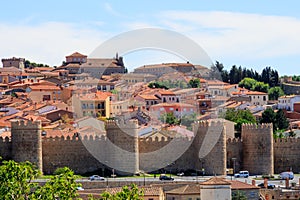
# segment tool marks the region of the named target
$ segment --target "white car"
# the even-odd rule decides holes
[[[249,176],[249,172],[247,171],[241,171],[238,173],[234,174],[234,177],[237,178],[248,178]]]
[[[280,172],[279,178],[285,180],[286,179],[293,180],[294,176],[293,172],[282,172],[281,174]]]
[[[101,180],[101,181],[105,180],[105,178],[98,175],[93,175],[89,177],[89,180],[93,181],[94,180]]]

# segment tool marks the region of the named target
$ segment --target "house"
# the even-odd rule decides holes
[[[166,103],[176,103],[180,102],[179,96],[175,96],[177,95],[173,92],[174,91],[161,89],[154,93],[155,96],[159,98],[161,102]]]
[[[195,113],[196,113],[196,107],[193,105],[181,103],[161,103],[159,104],[150,106],[150,110],[149,108],[150,113],[154,115],[157,118],[166,113],[172,113],[178,118],[179,118],[185,115],[191,115]]]
[[[39,102],[45,101],[56,100],[62,100],[63,98],[62,92],[63,88],[58,86],[52,85],[31,85],[25,90],[28,92],[28,96],[31,100]]]
[[[150,106],[157,104],[160,102],[161,102],[159,98],[154,95],[138,95],[134,98],[136,101],[140,101],[140,102],[145,104],[146,105],[146,109],[149,110]]]
[[[250,91],[246,89],[240,89],[240,90],[236,92],[232,92],[231,95],[235,97],[240,97],[245,96],[243,97],[248,97],[250,98],[250,102],[252,105],[261,106],[266,105],[268,102],[268,94],[263,92],[254,91]]]
[[[189,63],[164,63],[160,64],[146,65],[136,68],[133,73],[146,74],[151,74],[156,76],[159,77],[165,74],[174,72],[176,71],[184,73],[188,73],[194,70],[196,70],[195,66]]]
[[[288,111],[294,111],[294,104],[298,104],[296,103],[300,102],[300,95],[291,95],[287,96],[282,96],[278,98],[278,109],[284,109]],[[296,109],[299,110],[298,107],[300,107],[296,105]]]
[[[200,185],[198,184],[190,184],[192,185],[187,185],[168,191],[164,192],[166,193],[166,200],[200,200]]]
[[[125,82],[129,84],[133,84],[139,82],[143,82],[148,83],[155,80],[157,77],[155,75],[149,74],[130,73],[122,75],[121,79],[125,81]]]
[[[88,58],[88,57],[77,52],[74,53],[68,56],[66,56],[66,59],[65,64],[53,70],[54,71],[65,69],[64,70],[69,70],[69,74],[79,74],[86,73],[93,77],[98,78],[99,78],[103,75],[109,75],[115,73],[125,74],[126,70],[123,62],[123,58],[116,55],[116,58]]]
[[[236,194],[238,192],[244,194],[246,196],[247,200],[258,200],[260,197],[260,188],[254,185],[253,185],[243,182],[236,180],[227,180],[231,185],[231,189],[232,195]]]
[[[200,183],[200,194],[201,200],[211,200],[215,199],[220,200],[231,200],[231,183],[227,182],[225,178],[217,177],[213,177],[206,181]]]
[[[80,118],[86,116],[94,116],[101,117],[110,118],[110,93],[98,91],[95,93],[77,94],[72,96],[72,100],[73,110],[77,118]]]

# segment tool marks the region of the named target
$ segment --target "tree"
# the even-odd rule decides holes
[[[193,79],[192,78],[189,82],[189,85],[193,88],[199,88],[200,86],[200,80],[197,78]]]
[[[281,109],[278,110],[276,114],[272,108],[267,108],[262,114],[262,119],[261,117],[260,123],[273,123],[273,131],[274,133],[279,132],[288,128],[289,124],[289,122],[285,116],[283,110]]]
[[[239,87],[245,88],[249,90],[251,90],[257,82],[255,79],[251,78],[244,78],[243,80],[239,82]]]
[[[280,130],[284,130],[288,128],[289,126],[289,122],[287,118],[286,118],[284,113],[282,109],[279,109],[276,114],[276,120],[277,128]]]
[[[284,95],[284,92],[281,88],[281,87],[276,86],[278,87],[273,87],[269,89],[268,93],[270,101],[271,100],[278,100],[279,97]]]
[[[24,162],[18,163],[12,160],[8,161],[3,161],[1,166],[0,167],[0,193],[1,199],[9,200],[12,199],[23,200],[28,198],[31,194],[32,190],[33,190],[37,187],[37,183],[32,183],[32,180],[38,176],[39,175],[39,171],[29,162]]]
[[[136,184],[132,184],[130,187],[130,189],[128,186],[124,186],[121,191],[116,193],[117,194],[112,194],[108,192],[103,192],[101,195],[104,200],[118,200],[116,199],[125,200],[140,200],[144,199],[141,197],[145,195],[144,194],[143,190],[139,190],[139,189]],[[89,200],[93,200],[95,198],[93,198]]]
[[[232,200],[247,200],[247,199],[246,195],[242,192],[238,190],[233,192],[232,193]]]
[[[57,172],[58,174],[53,177],[43,186],[37,188],[33,195],[35,199],[47,200],[68,199],[73,199],[77,197],[78,196],[77,192],[77,188],[81,186],[82,185],[78,183],[74,180],[76,180],[76,176],[75,176],[73,171],[67,167],[63,167],[65,168],[60,168]]]
[[[251,90],[256,91],[267,93],[269,88],[269,85],[265,83],[261,82],[255,82],[257,83],[253,86]]]
[[[172,112],[168,112],[170,113],[166,113],[162,115],[161,115],[160,119],[161,121],[166,123],[170,125],[175,125],[179,124],[179,120],[176,118]]]
[[[235,128],[238,134],[238,136],[241,132],[241,130],[242,124],[249,123],[256,123],[256,119],[255,118],[249,110],[237,110],[237,111],[233,109],[228,109],[225,114],[225,119],[231,121],[235,122],[236,123]]]

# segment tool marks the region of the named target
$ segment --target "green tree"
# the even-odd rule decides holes
[[[160,116],[160,119],[161,121],[171,125],[175,125],[179,124],[179,120],[176,118],[172,112],[168,112],[170,113],[166,113]]]
[[[282,109],[279,109],[276,114],[276,120],[277,128],[280,130],[284,130],[288,128],[289,126],[289,122],[287,118],[286,118],[284,113]]]
[[[233,192],[232,193],[232,200],[247,200],[247,199],[246,195],[242,192],[238,190]]]
[[[117,194],[112,194],[108,192],[103,192],[101,195],[104,200],[140,200],[144,199],[141,197],[145,195],[144,194],[143,190],[139,190],[139,189],[136,184],[131,184],[130,189],[128,186],[124,186],[121,191],[116,193]],[[92,200],[94,199],[89,199]]]
[[[256,91],[267,93],[268,93],[269,85],[265,83],[261,82],[256,82],[256,83],[252,88],[251,90]]]
[[[63,200],[67,200],[76,198],[78,196],[77,191],[77,187],[81,186],[82,185],[78,183],[74,180],[76,180],[76,176],[75,176],[73,171],[67,167],[63,167],[65,168],[60,168],[57,172],[58,174],[51,178],[44,186],[38,187],[33,195],[34,199],[45,200],[55,200],[59,199]]]
[[[268,92],[269,98],[271,100],[278,100],[279,97],[284,95],[284,91],[281,89],[282,88],[277,86],[275,87],[270,88]]]
[[[244,78],[243,80],[239,82],[239,87],[245,88],[249,90],[251,90],[257,82],[255,79],[251,78]]]
[[[30,162],[26,162],[18,163],[12,160],[8,161],[3,161],[1,166],[0,167],[0,193],[1,199],[8,200],[14,199],[18,200],[22,200],[27,199],[31,194],[32,190],[34,190],[37,186],[37,184],[33,183],[32,184],[32,180],[38,176],[39,172]]]
[[[189,85],[193,88],[199,88],[200,86],[200,80],[197,78],[193,79],[192,78],[189,82]]]
[[[261,117],[260,123],[273,123],[273,131],[274,133],[278,132],[282,132],[284,130],[288,128],[289,124],[289,122],[285,116],[283,110],[281,109],[278,110],[276,114],[272,108],[267,108],[262,114],[262,119]]]
[[[242,110],[228,109],[225,114],[225,119],[231,121],[232,121],[236,123],[235,128],[238,134],[239,135],[241,131],[242,124],[249,123],[256,123],[256,120],[252,113],[248,110]]]

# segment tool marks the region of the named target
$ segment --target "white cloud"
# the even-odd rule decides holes
[[[14,24],[7,25],[9,24],[0,23],[0,42],[1,46],[0,51],[1,58],[8,58],[13,56],[18,57],[23,57],[32,61],[53,65],[60,65],[66,55],[70,54],[76,51],[78,51],[84,54],[88,54],[98,46],[106,37],[104,33],[92,29],[88,27],[81,26],[80,24],[73,24],[54,22],[49,22],[33,26]]]
[[[113,9],[113,7],[111,6],[112,5],[106,2],[104,5],[105,10],[109,13],[115,16],[119,17],[122,15],[120,13]]]
[[[300,55],[300,20],[295,18],[282,16],[269,16],[257,14],[236,13],[228,12],[199,12],[177,11],[167,11],[159,14],[160,21],[162,25],[187,35],[198,42],[208,52],[211,57],[237,57],[250,60],[252,59],[271,58],[281,56]]]

